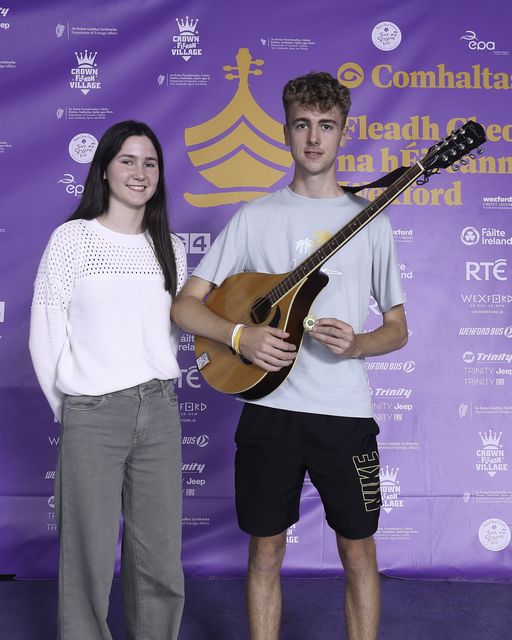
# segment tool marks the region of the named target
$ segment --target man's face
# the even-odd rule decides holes
[[[303,106],[298,103],[292,103],[289,109],[287,123],[284,128],[285,141],[289,146],[296,165],[296,170],[305,175],[320,175],[335,172],[335,164],[340,145],[344,144],[346,137],[346,131],[340,110],[336,107],[326,112],[320,112],[307,106]]]

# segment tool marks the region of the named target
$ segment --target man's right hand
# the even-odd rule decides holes
[[[280,329],[267,326],[259,327],[248,326],[243,328],[240,338],[239,346],[241,354],[248,360],[262,369],[269,372],[277,371],[292,364],[297,354],[295,345],[286,341],[290,334]]]

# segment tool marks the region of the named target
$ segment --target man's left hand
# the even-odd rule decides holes
[[[328,348],[331,352],[344,358],[356,358],[360,357],[361,350],[358,336],[355,334],[352,326],[342,321],[335,318],[321,318],[316,320],[314,327],[310,332],[311,337]]]

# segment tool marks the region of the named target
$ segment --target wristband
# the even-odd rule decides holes
[[[231,348],[236,351],[235,346],[235,339],[237,335],[237,333],[246,325],[242,324],[235,324],[232,331],[230,342],[231,344]]]

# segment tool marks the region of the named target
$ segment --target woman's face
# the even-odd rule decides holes
[[[133,210],[144,210],[146,204],[155,193],[159,178],[159,170],[157,153],[150,139],[145,136],[130,136],[124,142],[120,150],[107,166],[104,176],[109,186],[109,208],[118,205]]]

